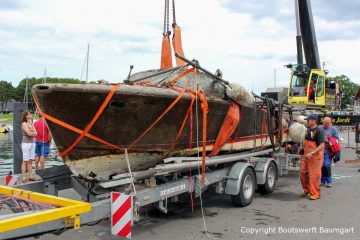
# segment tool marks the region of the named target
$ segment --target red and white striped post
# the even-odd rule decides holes
[[[131,238],[131,234],[132,212],[132,196],[117,192],[111,192],[111,233],[114,235],[126,238]]]
[[[11,175],[7,175],[5,178],[5,185],[9,187],[12,187],[17,185],[18,183],[18,177],[16,176]]]

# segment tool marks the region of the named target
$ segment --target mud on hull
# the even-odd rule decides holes
[[[125,149],[147,129],[165,110],[179,94],[174,89],[127,85],[121,85],[116,91],[110,102],[88,133]],[[196,152],[196,122],[195,103],[193,107],[193,117],[188,119],[181,137],[173,150],[169,152],[186,114],[191,102],[191,95],[185,94],[169,113],[128,151],[133,171],[145,170],[162,162],[165,156],[190,156]],[[112,87],[108,85],[90,84],[85,85],[79,84],[41,84],[33,87],[32,92],[42,111],[47,114],[79,129],[85,129],[103,102]],[[128,172],[123,150],[115,150],[108,146],[84,137],[77,146],[64,157],[65,162],[75,175],[92,176],[100,180],[109,178],[111,174]],[[222,149],[226,151],[239,151],[254,148],[254,135],[264,135],[256,145],[265,147],[271,144],[264,131],[265,111],[253,108],[242,106],[241,111],[240,124],[227,144]],[[221,93],[216,95],[207,95],[209,109],[207,123],[207,150],[211,150],[229,107],[231,103],[219,97]],[[60,152],[69,147],[79,135],[78,134],[51,121],[47,121],[55,142]],[[199,102],[199,138],[201,142],[202,122],[202,114]],[[189,140],[192,134],[192,141]]]

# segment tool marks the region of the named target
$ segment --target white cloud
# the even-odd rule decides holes
[[[31,0],[21,7],[12,7],[2,11],[0,6],[0,79],[9,80],[15,84],[27,75],[41,77],[45,66],[50,76],[80,78],[80,76],[88,42],[91,46],[90,53],[90,80],[104,79],[115,82],[122,81],[127,74],[129,65],[134,63],[136,71],[159,67],[162,30],[164,0],[151,1],[141,0],[128,1],[110,0],[101,1],[69,0]],[[291,3],[279,8],[279,12],[262,16],[253,13],[254,9],[247,11],[231,11],[222,4],[223,0],[177,1],[177,20],[183,31],[183,45],[186,56],[198,59],[202,65],[212,71],[221,68],[226,79],[244,84],[244,86],[259,92],[273,85],[275,67],[277,71],[277,84],[287,86],[288,71],[281,66],[295,60],[295,27],[292,28],[292,21],[283,22],[280,17],[287,18],[292,16]],[[357,66],[354,52],[360,52],[358,39],[354,38],[350,40],[331,40],[319,42],[320,58],[329,62],[328,67],[333,74],[344,74],[360,84],[360,71]],[[338,35],[340,27],[344,25],[332,21],[327,34],[334,29],[333,35]],[[315,18],[316,29],[322,29],[330,22],[320,18]],[[345,23],[349,30],[359,25],[354,19]]]

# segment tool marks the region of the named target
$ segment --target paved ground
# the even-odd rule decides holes
[[[223,195],[204,195],[205,218],[208,230],[212,239],[301,239],[360,239],[360,213],[359,209],[360,203],[360,179],[359,164],[345,164],[343,160],[352,160],[356,159],[355,149],[351,148],[343,148],[342,161],[333,167],[334,181],[332,189],[322,188],[321,199],[317,201],[311,201],[305,198],[300,198],[298,194],[301,190],[297,171],[291,171],[288,176],[279,179],[275,192],[269,195],[261,195],[257,193],[251,205],[245,208],[237,208],[232,205],[229,196]],[[156,211],[149,212],[147,220],[135,226],[133,230],[133,239],[159,240],[166,239],[176,240],[189,239],[208,239],[205,234],[198,199],[195,212],[191,212],[189,205],[180,207],[177,211],[166,215],[160,214]],[[106,220],[95,226],[86,226],[77,231],[70,230],[58,236],[48,234],[39,238],[41,239],[59,240],[66,239],[119,239],[110,235],[109,230],[110,222]],[[298,233],[298,231],[305,231],[307,229],[308,233]],[[325,231],[339,231],[336,233],[329,233]],[[354,142],[352,133],[350,142]],[[347,139],[346,132],[343,137]]]

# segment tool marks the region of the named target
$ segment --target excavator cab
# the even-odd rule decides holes
[[[326,75],[324,71],[316,69],[311,69],[304,64],[297,64],[291,65],[291,64],[287,66],[291,69],[291,79],[289,88],[288,93],[288,103],[291,105],[303,105],[311,107],[313,106],[319,108],[325,108],[326,96],[326,89],[325,87]]]

